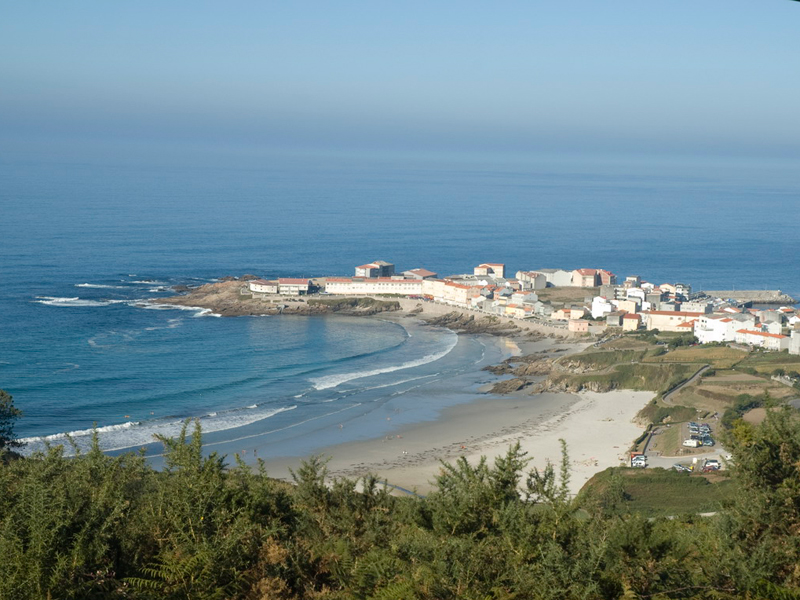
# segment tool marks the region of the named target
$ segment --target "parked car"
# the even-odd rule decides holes
[[[696,448],[700,446],[701,444],[700,440],[694,439],[687,439],[683,441],[683,446]]]
[[[673,469],[679,472],[691,472],[691,467],[678,463],[677,463],[673,465]]]
[[[716,470],[720,468],[721,466],[718,460],[712,459],[707,459],[704,465],[705,467],[709,467]]]

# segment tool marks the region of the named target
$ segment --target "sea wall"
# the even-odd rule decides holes
[[[726,299],[731,298],[743,302],[751,302],[759,304],[787,304],[792,305],[797,303],[797,300],[779,290],[710,290],[702,292],[709,296]]]

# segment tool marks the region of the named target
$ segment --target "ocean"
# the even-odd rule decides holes
[[[154,433],[175,436],[185,418],[200,418],[209,444],[229,442],[244,449],[255,436],[276,456],[303,456],[338,441],[387,435],[402,424],[435,417],[442,408],[469,400],[486,377],[480,368],[507,355],[507,349],[404,319],[361,319],[336,316],[215,318],[209,311],[156,308],[146,300],[169,295],[172,285],[199,285],[225,275],[294,276],[349,275],[356,265],[379,259],[391,261],[401,270],[423,267],[443,275],[467,272],[480,262],[504,262],[512,273],[519,269],[599,267],[656,282],[685,282],[697,289],[778,289],[800,297],[798,218],[800,214],[800,169],[769,160],[426,155],[286,154],[241,151],[222,155],[107,154],[75,156],[27,154],[0,159],[0,219],[3,237],[0,284],[0,383],[25,413],[16,428],[31,452],[44,447],[44,439],[61,444],[69,432],[78,447],[85,449],[92,424],[100,428],[103,448],[112,451],[152,444]],[[460,393],[453,392],[453,379],[460,378]]]

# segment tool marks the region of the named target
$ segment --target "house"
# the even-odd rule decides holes
[[[635,275],[631,276],[627,276],[622,285],[626,288],[637,287],[641,287],[642,280],[639,275]]]
[[[505,314],[508,316],[521,319],[528,317],[532,315],[533,311],[532,307],[526,306],[521,305],[512,303],[505,306]]]
[[[711,302],[707,301],[688,301],[681,303],[681,310],[688,312],[697,312],[709,314],[712,312],[712,306]]]
[[[613,311],[615,312],[608,313],[606,317],[606,322],[607,326],[612,327],[621,327],[623,324],[623,318],[626,313],[624,313],[621,311]]]
[[[538,269],[537,272],[545,275],[548,287],[564,287],[572,285],[572,271],[568,271],[560,269]]]
[[[585,320],[581,319],[570,319],[568,322],[568,331],[576,333],[589,333],[589,322]]]
[[[520,304],[527,304],[531,305],[538,301],[538,295],[532,292],[527,292],[521,291],[512,293],[511,300],[512,302]]]
[[[565,307],[553,311],[551,314],[552,318],[558,320],[569,320],[571,312],[569,308]]]
[[[599,285],[616,285],[616,275],[609,271],[602,269],[598,269],[597,273],[599,280]]]
[[[597,269],[588,269],[584,268],[572,271],[572,278],[571,285],[578,287],[596,287],[599,283],[599,277]]]
[[[330,294],[350,294],[379,295],[384,294],[412,296],[422,295],[422,280],[416,279],[407,279],[397,276],[385,278],[327,278],[325,285],[325,291]]]
[[[631,299],[622,300],[618,301],[617,306],[617,310],[624,311],[630,313],[636,313],[640,312],[641,308],[641,303],[632,297]]]
[[[248,287],[251,292],[255,293],[274,294],[278,294],[278,282],[273,280],[256,279],[248,282]]]
[[[629,314],[622,315],[622,327],[623,331],[635,331],[639,329],[641,325],[641,315],[637,314]]]
[[[789,350],[791,341],[788,336],[760,331],[740,329],[736,333],[735,341],[738,343],[759,347],[774,351]]]
[[[768,309],[770,310],[763,310],[758,313],[759,319],[761,323],[783,323],[784,314],[778,310]]]
[[[723,314],[711,315],[705,314],[694,321],[694,334],[697,338],[699,343],[704,344],[716,342],[723,342],[734,341],[735,337],[735,331],[740,328],[736,322],[727,315]]]
[[[411,269],[413,270],[404,271],[403,274],[406,278],[423,280],[421,279],[436,278],[438,274],[423,268]]]
[[[792,330],[790,338],[789,353],[791,354],[800,355],[800,330]]]
[[[614,306],[609,302],[607,298],[600,296],[595,296],[592,301],[591,308],[591,314],[592,318],[599,319],[605,315],[614,311]]]
[[[520,283],[523,289],[531,289],[533,290],[542,289],[547,287],[547,277],[542,273],[534,271],[518,271],[515,276]]]
[[[659,331],[674,332],[686,331],[686,328],[678,327],[690,321],[697,319],[706,313],[679,311],[651,311],[643,313],[646,330],[658,329]]]
[[[395,266],[391,263],[380,260],[374,262],[359,266],[355,268],[355,277],[365,277],[369,278],[374,277],[392,277],[395,273]]]
[[[280,294],[293,296],[306,295],[308,294],[310,286],[310,280],[306,279],[280,278],[278,280],[278,290]]]
[[[501,263],[483,263],[475,267],[473,272],[475,276],[493,276],[501,278],[504,278],[505,265]]]

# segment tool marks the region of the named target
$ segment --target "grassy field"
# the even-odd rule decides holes
[[[583,368],[595,370],[602,370],[618,364],[638,362],[646,356],[649,350],[645,349],[640,350],[636,349],[631,349],[627,350],[609,350],[587,351],[574,355],[562,358],[558,363],[571,368]]]
[[[547,301],[552,303],[559,304],[582,303],[586,297],[590,298],[598,295],[599,291],[598,287],[590,288],[570,287],[550,287],[534,291],[542,302]]]
[[[662,516],[694,514],[719,510],[720,505],[735,493],[735,486],[727,476],[719,473],[709,474],[680,473],[675,471],[660,469],[609,468],[597,474],[589,480],[579,494],[579,500],[590,502],[592,496],[603,493],[616,485],[621,485],[624,499],[620,506],[615,507],[612,511],[620,514],[633,513],[640,513],[647,516]]]
[[[651,349],[656,347],[651,341],[643,339],[637,336],[626,335],[603,344],[602,348],[606,350],[626,350],[630,349],[637,350],[644,350]]]
[[[710,364],[714,369],[728,369],[740,362],[748,357],[748,353],[744,351],[724,346],[695,346],[678,348],[663,355],[650,357],[643,359],[647,362],[678,362]]]
[[[736,371],[717,371],[712,377],[705,377],[681,390],[671,398],[674,403],[702,410],[721,413],[733,404],[736,397],[742,394],[746,394],[757,397],[761,397],[767,392],[775,399],[786,399],[798,396],[797,390],[766,378]]]
[[[647,390],[660,393],[668,390],[687,377],[693,370],[693,366],[676,364],[657,364],[629,363],[615,365],[608,372],[581,374],[566,374],[556,375],[551,378],[553,382],[563,384],[569,391],[578,391],[582,389],[592,389],[598,391],[608,391],[616,389]]]
[[[800,372],[800,355],[791,355],[786,352],[753,352],[744,360],[737,365],[737,369],[754,369],[758,372],[767,374],[771,373],[775,370],[781,368],[788,372],[795,371]]]

